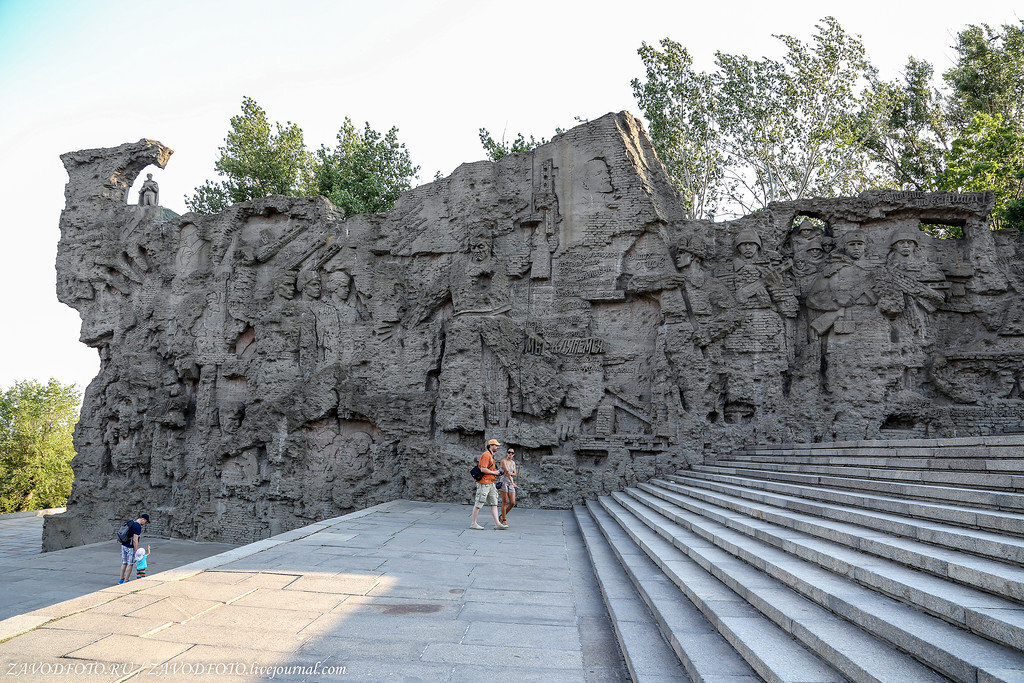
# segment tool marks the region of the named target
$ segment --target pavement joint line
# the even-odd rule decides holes
[[[131,679],[135,677],[141,673],[145,668],[145,666],[140,666],[139,668],[132,672],[116,680],[115,683],[122,683]]]
[[[233,604],[236,601],[241,599],[257,591],[259,588],[252,588],[252,589],[227,601],[222,604],[227,605]],[[213,610],[213,607],[209,608]]]
[[[146,638],[168,628],[179,622],[169,621],[147,632],[140,635],[141,638]]]
[[[198,617],[222,606],[227,603],[218,602],[218,603],[207,608],[195,614],[189,615],[183,620],[175,623],[184,624]],[[188,614],[185,610],[172,603],[171,604],[182,612]]]

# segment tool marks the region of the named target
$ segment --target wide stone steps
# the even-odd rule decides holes
[[[761,444],[745,448],[742,452],[746,453],[796,455],[827,453],[843,453],[868,455],[905,456],[970,457],[1024,457],[1024,434],[1008,434],[996,436],[931,439],[906,439],[780,444]]]
[[[905,495],[885,494],[833,487],[813,475],[808,475],[798,483],[789,483],[796,478],[804,475],[753,471],[725,472],[705,466],[697,466],[686,476],[741,485],[756,489],[808,498],[836,505],[864,508],[932,522],[978,529],[989,529],[999,532],[990,535],[993,541],[1004,538],[1003,534],[1024,535],[1024,514],[982,507],[915,499]],[[1023,544],[1019,538],[1005,539],[1008,544]],[[1024,559],[1021,554],[1015,561]]]
[[[846,510],[790,496],[776,496],[735,486],[678,476],[671,481],[658,481],[659,489],[682,494],[703,504],[711,504],[819,538],[838,543],[974,588],[1024,601],[1024,569],[1017,564],[990,559],[916,540],[919,521],[909,518],[898,518],[891,515],[867,515],[855,509]],[[953,528],[950,533],[968,534],[972,532]],[[650,490],[645,484],[640,489]]]
[[[942,680],[939,676],[911,658],[828,610],[823,608],[724,550],[658,515],[628,495],[614,494],[599,499],[600,504],[625,532],[701,610],[722,632],[730,643],[765,680],[818,681],[851,679],[887,681],[905,680],[908,671],[919,680]]]
[[[756,539],[872,589],[908,603],[959,627],[1011,647],[1021,647],[1024,643],[1024,606],[1007,599],[915,571],[894,561],[888,560],[761,519],[753,518],[652,485],[643,485],[627,492],[667,518],[687,526],[690,519],[683,511],[705,516],[725,527]],[[701,535],[712,533],[703,529]]]
[[[966,471],[932,471],[920,469],[897,469],[858,467],[853,466],[765,462],[731,459],[715,463],[715,467],[748,471],[793,473],[801,477],[818,475],[821,480],[832,479],[837,486],[910,495],[918,498],[948,500],[1001,507],[1013,510],[1024,510],[1024,496],[1014,491],[1024,488],[1024,476],[1014,474]]]
[[[682,655],[676,642],[671,647],[662,636],[662,632],[682,631],[677,619],[666,621],[656,610],[653,615],[646,604],[661,605],[666,603],[665,592],[669,587],[666,580],[659,581],[657,568],[641,553],[622,554],[605,540],[589,512],[580,505],[574,511],[592,563],[603,598],[613,622],[615,633],[630,674],[634,680],[659,679],[685,681],[696,680],[689,677],[681,662],[688,662],[694,670],[699,671],[709,663],[699,660],[696,667]],[[683,604],[676,612],[703,619],[691,604],[688,612]],[[703,635],[718,636],[708,624]],[[642,576],[646,581],[647,587],[637,579]],[[670,607],[666,605],[665,610],[671,615]]]
[[[774,456],[751,461],[751,451],[603,497],[576,511],[592,536],[608,546],[693,681],[744,676],[731,668],[725,675],[707,667],[721,656],[699,659],[703,640],[717,634],[716,652],[730,652],[764,680],[897,680],[1024,681],[1024,536],[1024,489],[993,460],[1021,455],[1019,435],[990,440],[919,441],[900,448],[902,459],[946,457],[948,482],[900,481],[885,475],[905,471],[877,463],[831,464],[836,444],[807,448],[811,455],[785,453],[794,449],[763,449]],[[883,451],[867,455],[892,464],[884,449],[854,441],[850,451]],[[1002,490],[985,489],[979,475],[1008,476]],[[857,474],[849,477],[814,470],[821,466]],[[919,475],[934,471],[924,465],[905,470]]]
[[[1019,474],[1024,472],[1024,458],[972,458],[966,459],[959,455],[947,454],[940,456],[903,456],[899,457],[838,454],[793,455],[737,453],[729,456],[728,461],[733,462],[802,464],[901,469],[935,471],[942,474],[946,470],[955,472],[1008,473]]]
[[[714,680],[757,681],[759,677],[701,613],[617,525],[608,523],[608,513],[592,504],[586,507],[576,506],[574,511],[590,553],[606,605],[612,617],[623,654],[634,680],[679,678],[696,681]]]

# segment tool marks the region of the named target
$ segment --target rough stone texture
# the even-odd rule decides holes
[[[63,155],[69,173],[58,258],[58,297],[82,313],[82,341],[100,350],[101,372],[87,390],[76,437],[75,484],[66,514],[47,520],[44,542],[51,549],[109,537],[117,520],[144,507],[153,515],[153,531],[203,540],[248,541],[390,499],[464,500],[472,484],[467,471],[488,437],[519,447],[523,505],[560,507],[668,472],[747,443],[989,434],[1024,429],[1021,381],[1024,370],[1024,234],[987,229],[993,195],[891,192],[783,203],[733,222],[688,221],[638,120],[620,112],[578,127],[529,153],[460,166],[450,177],[410,190],[388,214],[349,217],[323,199],[274,197],[233,206],[222,214],[177,216],[158,206],[126,206],[128,188],[146,165],[164,166],[171,151],[152,141]],[[917,230],[921,222],[963,227],[964,240],[937,240]]]

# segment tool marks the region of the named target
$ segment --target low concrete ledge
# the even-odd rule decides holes
[[[42,509],[0,514],[0,521],[8,519],[12,519],[30,517],[41,517],[66,512],[65,506],[60,508]]]

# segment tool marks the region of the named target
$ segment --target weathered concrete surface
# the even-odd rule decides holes
[[[146,164],[164,165],[170,150],[151,141],[64,155],[70,178],[58,255],[58,296],[82,313],[82,341],[100,350],[101,372],[87,390],[76,438],[76,479],[67,514],[46,524],[47,549],[105,538],[119,519],[143,509],[153,514],[154,532],[198,539],[248,541],[393,498],[465,500],[469,465],[489,437],[518,446],[524,506],[566,507],[590,494],[610,492],[747,443],[984,434],[1024,429],[1021,387],[1024,347],[1024,235],[988,230],[992,194],[873,192],[858,197],[785,203],[733,222],[688,221],[638,120],[614,113],[567,132],[529,153],[461,166],[448,178],[407,191],[388,214],[348,217],[323,199],[272,197],[235,206],[218,215],[177,217],[160,207],[126,205],[126,189]],[[917,230],[925,222],[963,229],[964,240],[937,240]]]
[[[43,608],[107,588],[116,583],[120,569],[120,552],[117,542],[113,540],[42,554],[41,547],[43,517],[3,515],[0,519],[0,620]],[[200,543],[184,540],[151,538],[144,534],[143,543],[150,546],[153,552],[149,573],[153,575],[234,548],[228,543]],[[0,628],[0,639],[6,637]]]
[[[219,679],[228,677],[226,669],[198,672],[197,666],[235,665],[241,680],[267,679],[276,667],[304,667],[274,674],[280,680],[472,680],[619,681],[628,677],[575,520],[568,511],[514,510],[510,515],[510,530],[468,530],[469,506],[398,501],[289,532],[176,570],[101,591],[21,618],[28,630],[33,616],[50,622],[0,643],[0,664],[6,672],[34,662],[65,666],[90,663],[107,667],[104,680],[116,680],[135,671],[172,676],[176,680],[211,672]]]

